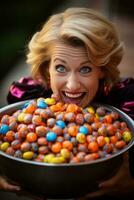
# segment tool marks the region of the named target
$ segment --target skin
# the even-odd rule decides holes
[[[0,176],[0,189],[2,189],[8,191],[20,191],[20,186],[14,185],[9,183],[4,177]]]
[[[50,83],[53,93],[60,97],[60,99],[64,102],[70,103],[74,103],[84,108],[85,107],[92,101],[96,94],[98,90],[99,86],[99,81],[103,76],[103,72],[102,72],[100,67],[97,67],[92,64],[89,59],[87,53],[86,49],[83,47],[75,47],[65,44],[61,43],[59,44],[54,46],[52,50],[51,62],[49,68],[50,79]]]

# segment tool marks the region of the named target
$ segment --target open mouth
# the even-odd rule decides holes
[[[82,100],[86,93],[85,92],[73,93],[68,92],[64,91],[63,93],[62,91],[62,100],[67,103],[73,103],[79,105],[80,105]]]

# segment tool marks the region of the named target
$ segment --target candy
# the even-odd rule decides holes
[[[21,151],[25,152],[30,150],[31,148],[31,144],[28,142],[26,141],[22,143],[20,147]]]
[[[66,159],[69,159],[71,155],[70,151],[68,149],[64,148],[62,148],[60,152],[62,156]]]
[[[30,142],[35,142],[37,140],[37,136],[36,133],[32,132],[29,132],[26,137],[27,141]]]
[[[5,136],[5,140],[9,142],[13,141],[15,137],[15,132],[13,131],[8,131]]]
[[[87,135],[88,133],[88,128],[84,126],[80,126],[78,130],[79,132],[84,134]]]
[[[46,108],[47,106],[47,104],[42,100],[41,100],[37,102],[37,107],[40,108]]]
[[[46,137],[47,141],[52,142],[54,142],[55,141],[57,137],[56,133],[52,132],[48,132],[46,135]]]
[[[3,142],[0,147],[0,148],[2,151],[6,151],[9,146],[10,146],[9,142]]]
[[[85,143],[86,141],[86,136],[84,134],[80,133],[79,132],[76,136],[76,140],[80,143]]]
[[[45,155],[43,161],[46,163],[50,163],[52,158],[54,158],[54,154],[50,153],[52,154],[49,154]]]
[[[26,151],[28,152],[24,152],[22,156],[24,158],[22,159],[31,160],[33,158],[34,152],[30,151]]]
[[[71,136],[76,136],[78,132],[78,126],[74,125],[73,126],[69,126],[68,129],[68,134]]]
[[[126,122],[122,120],[117,112],[108,110],[104,107],[90,106],[84,109],[74,104],[58,102],[53,98],[48,98],[46,99],[41,97],[36,100],[31,100],[24,104],[22,108],[8,115],[8,114],[1,116],[0,125],[0,150],[12,156],[27,160],[32,160],[36,162],[41,162],[57,164],[68,163],[72,163],[89,162],[98,159],[108,157],[116,153],[126,146],[132,139],[132,134]]]
[[[51,149],[53,153],[59,153],[60,152],[62,148],[62,144],[59,142],[55,142],[57,143],[52,144]]]
[[[46,98],[45,101],[46,104],[50,105],[54,105],[56,102],[54,98]]]
[[[0,134],[6,134],[9,130],[9,126],[5,124],[1,124],[0,127]]]
[[[130,132],[128,131],[124,131],[122,135],[123,135],[123,138],[125,142],[130,142],[132,138],[132,136]]]
[[[56,120],[56,125],[61,127],[63,130],[66,126],[66,125],[64,121],[60,120],[58,120],[57,122]]]
[[[65,162],[65,158],[61,156],[59,157],[52,157],[50,161],[50,163],[58,164],[63,163]]]

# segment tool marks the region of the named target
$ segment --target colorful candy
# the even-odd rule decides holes
[[[27,102],[18,110],[11,114],[6,114],[0,117],[0,150],[12,156],[28,160],[32,160],[37,162],[41,162],[57,164],[68,163],[72,163],[89,162],[101,158],[108,157],[116,153],[128,145],[132,138],[132,134],[126,122],[122,120],[117,112],[108,110],[102,106],[98,107],[89,106],[84,109],[74,104],[58,102],[53,98],[48,98],[46,99],[41,97],[36,100],[31,100]]]

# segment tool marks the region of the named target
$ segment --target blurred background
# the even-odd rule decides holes
[[[134,48],[134,23],[133,0],[40,0],[36,1],[28,0],[19,1],[11,0],[1,0],[0,7],[1,28],[0,35],[0,45],[1,43],[0,53],[0,107],[7,105],[6,97],[9,87],[13,81],[18,80],[20,77],[29,75],[29,68],[25,62],[25,55],[26,47],[29,41],[34,33],[39,30],[42,25],[47,19],[51,14],[64,10],[64,9],[72,6],[81,7],[81,6],[86,7],[92,8],[103,13],[107,17],[115,23],[120,33],[120,35],[125,44],[125,54],[123,59],[119,67],[121,71],[121,77],[134,77],[134,54],[133,56]],[[0,200],[13,200],[22,199],[26,200],[31,198],[25,197],[19,197],[13,193],[0,192]]]

